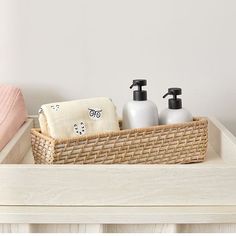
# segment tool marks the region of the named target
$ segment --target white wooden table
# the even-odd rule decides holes
[[[215,119],[211,118],[209,122],[209,144],[206,162],[202,163],[185,165],[56,165],[52,166],[40,165],[34,165],[30,144],[29,130],[33,125],[37,127],[36,120],[29,119],[15,137],[0,154],[0,187],[1,191],[0,198],[0,232],[236,232],[236,138]]]

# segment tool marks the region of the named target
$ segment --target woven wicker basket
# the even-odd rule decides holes
[[[174,125],[155,126],[147,128],[124,130],[117,132],[109,132],[96,135],[92,135],[75,138],[59,140],[54,139],[45,135],[41,134],[40,129],[31,129],[31,135],[32,149],[36,164],[174,164],[181,163],[183,164],[201,162],[205,160],[208,140],[208,123],[206,118],[194,118],[193,122]]]

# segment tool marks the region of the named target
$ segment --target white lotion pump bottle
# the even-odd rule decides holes
[[[142,86],[146,86],[148,81],[140,79],[138,80],[133,80],[133,84],[130,86],[130,90],[134,86],[138,86],[138,90],[133,91],[133,101],[126,103],[123,109],[123,115],[122,128],[125,129],[141,128],[153,126],[159,124],[158,113],[158,111],[156,105],[152,102],[148,100],[147,99],[147,91],[143,90],[142,91]]]
[[[181,88],[169,88],[167,93],[163,96],[163,98],[168,97],[166,96],[171,95],[174,97],[170,99],[169,100],[169,109],[165,109],[165,110],[161,112],[160,117],[160,124],[163,125],[170,124],[174,124],[188,122],[193,121],[193,118],[190,112],[183,108],[182,107],[182,100],[178,98],[177,97],[177,96],[182,94],[182,92]]]

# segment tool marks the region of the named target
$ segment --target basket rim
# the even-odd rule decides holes
[[[31,129],[31,133],[49,141],[55,144],[58,144],[67,142],[80,141],[84,141],[88,139],[92,139],[99,138],[116,135],[118,134],[121,135],[140,132],[150,131],[154,130],[167,129],[183,127],[188,127],[193,125],[194,124],[204,123],[207,124],[209,120],[205,117],[193,117],[193,121],[189,122],[175,124],[165,125],[159,125],[142,128],[128,129],[116,131],[100,132],[102,133],[87,135],[78,137],[68,138],[63,138],[57,139],[42,133],[40,128],[33,128]]]

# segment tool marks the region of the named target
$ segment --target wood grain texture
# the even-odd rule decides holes
[[[223,223],[225,224],[236,223],[236,206],[217,206],[213,207],[211,206],[183,207],[179,206],[165,207],[73,207],[75,206],[67,207],[53,207],[49,206],[47,207],[39,206],[35,207],[25,206],[0,206],[0,223],[15,223],[22,224],[26,222],[32,224],[75,224],[79,223],[84,224],[155,224],[201,224],[207,223],[209,224],[216,223]]]
[[[236,233],[236,224],[190,224],[188,225],[180,225],[179,230],[179,232],[184,233]]]
[[[35,225],[31,225],[31,232],[34,233],[103,233],[104,231],[104,226],[99,224],[33,224]]]
[[[117,224],[115,225],[105,225],[105,232],[108,233],[175,233],[179,232],[178,225],[172,224],[130,224]]]
[[[236,233],[236,224],[112,224],[108,225],[92,224],[0,224],[0,233]]]
[[[99,224],[0,224],[0,233],[103,233],[104,231],[104,226]]]
[[[107,232],[112,233],[235,233],[236,231],[236,224],[187,224],[183,225],[165,224],[144,224],[136,225],[123,224],[119,225],[106,225],[105,228],[108,228]]]
[[[236,150],[236,137],[228,130],[216,119],[212,117],[213,118],[209,118],[209,139],[211,143],[215,150],[223,160],[228,162],[229,163],[236,163],[236,154],[235,156]]]
[[[12,165],[10,166],[1,166],[0,171],[0,188],[2,192],[0,196],[0,205],[23,205],[80,206],[161,206],[166,205],[170,206],[179,205],[186,206],[195,205],[236,205],[236,166],[231,165],[214,167],[208,166],[203,167],[198,165],[172,166],[153,165],[147,166],[143,165],[131,166],[124,165],[102,166],[37,166],[25,165],[19,166]]]
[[[32,231],[32,225],[28,224],[0,224],[0,233],[31,233]]]
[[[17,164],[21,163],[24,158],[25,155],[28,151],[31,145],[30,142],[30,130],[33,126],[33,121],[32,119],[28,119],[19,130],[12,140],[10,141],[0,153],[0,164],[13,164],[13,163]]]

